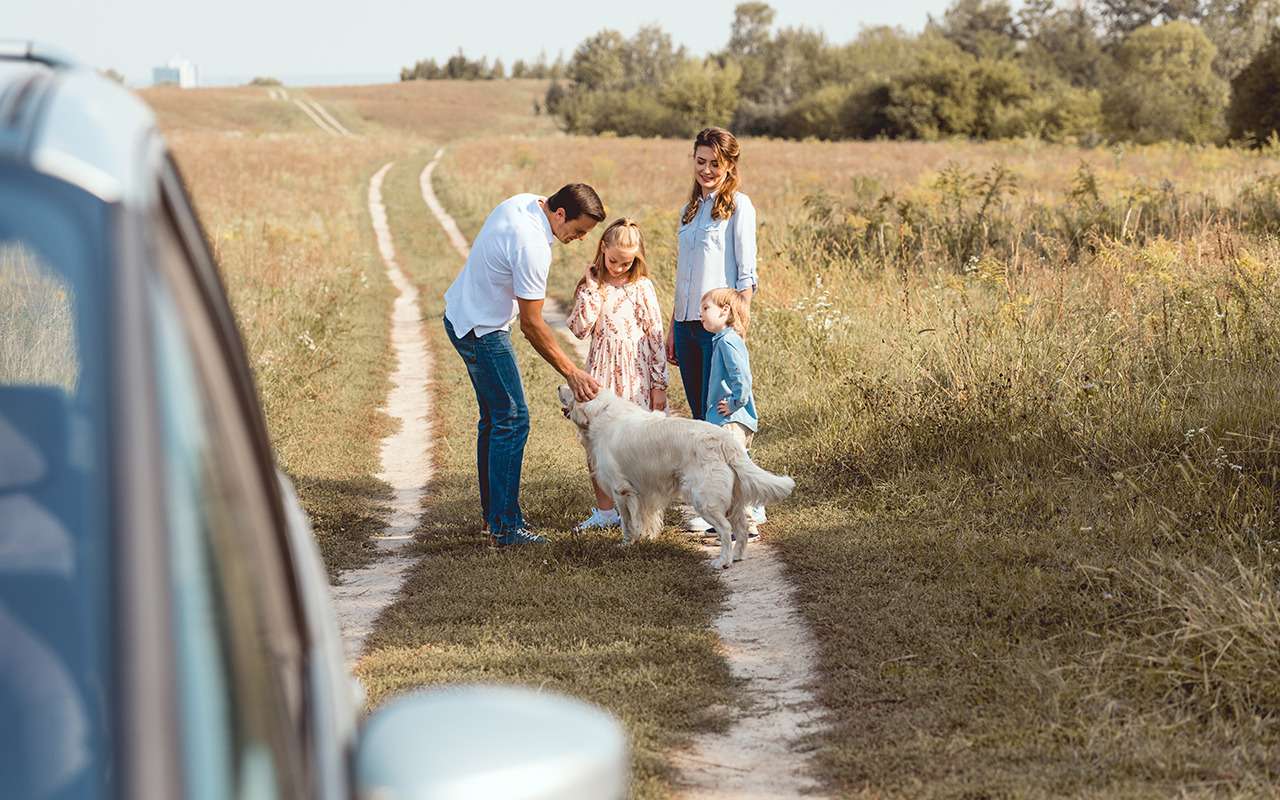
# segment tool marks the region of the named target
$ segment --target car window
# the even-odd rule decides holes
[[[165,467],[168,527],[170,532],[181,727],[189,796],[197,798],[267,798],[290,795],[298,757],[290,683],[282,669],[272,625],[281,612],[273,608],[279,587],[264,586],[264,580],[279,581],[262,562],[259,539],[272,537],[266,496],[245,471],[235,442],[244,432],[219,406],[229,378],[211,344],[208,317],[202,313],[180,244],[162,213],[153,220],[158,270],[148,278]]]
[[[0,788],[4,796],[96,798],[112,794],[110,762],[111,645],[110,561],[105,434],[105,288],[97,244],[105,223],[100,209],[87,195],[57,181],[0,164]]]

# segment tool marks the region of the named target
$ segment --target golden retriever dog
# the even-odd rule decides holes
[[[769,473],[752,462],[742,444],[727,430],[703,421],[665,416],[662,412],[650,412],[604,389],[591,401],[579,404],[568,386],[560,386],[558,395],[564,415],[575,424],[598,483],[614,500],[621,517],[624,543],[656,536],[666,507],[676,498],[685,497],[699,515],[716,529],[721,543],[720,555],[711,562],[714,568],[727,568],[735,561],[743,560],[748,537],[748,506],[774,503],[787,497],[794,490],[794,479]]]

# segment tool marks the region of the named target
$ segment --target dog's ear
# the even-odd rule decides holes
[[[586,430],[589,426],[589,417],[585,411],[583,403],[574,402],[569,409],[568,416],[573,423],[581,429]]]

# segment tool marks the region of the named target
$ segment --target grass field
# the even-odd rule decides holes
[[[780,550],[821,649],[820,694],[834,725],[813,743],[828,790],[847,797],[1271,797],[1280,789],[1280,613],[1277,609],[1280,340],[1280,163],[1273,154],[1179,147],[1081,149],[1032,143],[815,143],[744,141],[745,188],[760,211],[761,290],[749,339],[763,424],[754,453],[762,465],[797,476],[797,496],[771,512],[765,538]],[[376,700],[409,685],[464,679],[520,679],[599,700],[622,716],[637,743],[636,795],[656,798],[670,791],[664,753],[695,731],[720,724],[729,682],[707,624],[721,594],[695,553],[676,534],[621,554],[602,537],[569,542],[562,533],[590,504],[579,450],[549,395],[556,376],[520,345],[534,421],[525,481],[526,512],[558,541],[544,556],[483,551],[471,485],[473,407],[459,363],[438,330],[439,294],[459,266],[416,196],[417,173],[437,141],[453,142],[436,176],[442,200],[470,236],[493,204],[515,191],[551,191],[571,179],[594,183],[614,215],[640,219],[663,305],[670,306],[677,213],[689,187],[687,142],[557,137],[545,117],[532,117],[532,84],[424,82],[407,86],[308,90],[362,138],[333,140],[241,89],[156,99],[217,247],[255,363],[274,438],[316,516],[331,568],[354,563],[379,495],[370,475],[385,377],[387,293],[362,207],[368,174],[392,158],[386,197],[395,239],[427,302],[427,332],[437,350],[441,443],[419,570],[382,625],[360,670]],[[556,250],[552,291],[567,299],[591,242]]]
[[[1279,780],[1276,563],[1275,490],[1279,371],[1276,365],[1277,246],[1270,237],[1245,233],[1276,160],[1246,153],[1178,148],[1090,151],[1031,143],[959,144],[746,142],[745,185],[761,214],[762,290],[750,339],[762,417],[757,460],[800,478],[796,498],[772,512],[767,538],[780,548],[822,649],[821,697],[833,713],[834,727],[815,744],[828,783],[842,795],[918,797],[1272,795]],[[612,214],[641,219],[664,305],[670,303],[676,217],[689,183],[687,143],[634,140],[484,141],[456,145],[438,173],[450,207],[472,218],[518,188],[547,191],[568,180],[589,180],[600,190]],[[1017,191],[999,193],[979,219],[983,178],[998,163],[1008,167]],[[570,292],[582,256],[562,256],[552,279],[562,297]],[[894,225],[888,246],[863,235],[878,207]],[[1086,211],[1095,221],[1077,241],[1073,226]]]

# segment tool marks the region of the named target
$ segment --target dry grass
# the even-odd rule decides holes
[[[288,114],[306,124],[299,133],[271,133],[282,126],[278,110],[290,104],[267,100],[262,89],[186,91],[156,90],[148,93],[193,195],[224,276],[252,362],[272,439],[283,468],[295,479],[331,573],[357,565],[370,553],[366,538],[381,525],[378,513],[387,486],[371,476],[377,471],[377,444],[390,422],[378,410],[386,394],[389,351],[385,320],[392,295],[373,241],[366,205],[367,178],[403,145],[388,139],[336,139],[321,132],[294,107]]]
[[[513,133],[530,136],[554,134],[558,130],[552,118],[545,114],[534,115],[535,102],[540,104],[548,86],[547,81],[531,80],[477,81],[415,81],[383,85],[315,88],[306,90],[354,130],[364,127],[374,127],[442,142],[469,136]],[[355,118],[357,126],[346,121]]]
[[[956,144],[746,142],[747,189],[760,212],[763,286],[750,341],[762,416],[757,458],[800,479],[796,500],[771,513],[770,538],[780,548],[823,649],[821,696],[833,713],[833,729],[815,742],[825,778],[842,794],[875,797],[1273,795],[1280,778],[1280,709],[1271,643],[1280,638],[1270,587],[1277,559],[1275,491],[1280,423],[1280,245],[1233,228],[1227,214],[1179,214],[1208,198],[1220,208],[1240,202],[1240,186],[1277,168],[1274,158],[1232,151],[1162,147],[1120,151],[1088,151],[1026,143]],[[637,140],[489,141],[457,145],[439,173],[460,219],[474,220],[504,195],[584,179],[599,188],[612,213],[642,220],[663,303],[670,304],[676,214],[687,189],[687,143]],[[830,245],[861,221],[814,213],[815,194],[852,208],[869,185],[915,204],[930,240],[891,270],[862,253]],[[986,222],[992,233],[971,265],[954,263],[945,236],[953,212],[937,176],[950,163],[979,174],[1001,161],[1018,174],[1019,193],[1000,200]],[[1095,233],[1084,247],[1053,240],[1041,212],[1071,211],[1080,162],[1089,162],[1099,185],[1098,230],[1121,230],[1134,184],[1161,187],[1172,202],[1146,206],[1181,222],[1116,241]],[[568,255],[557,258],[552,286],[566,296],[580,267]],[[1027,234],[1043,244],[1035,258],[1013,256]]]

